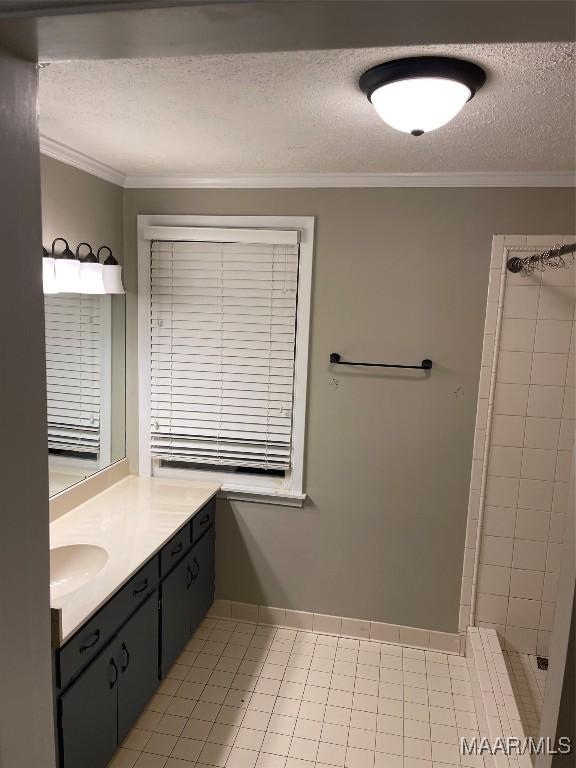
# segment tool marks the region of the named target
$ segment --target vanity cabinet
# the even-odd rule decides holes
[[[59,711],[62,737],[61,750],[62,764],[67,768],[101,768],[106,765],[152,695],[158,684],[157,662],[158,640],[157,605],[157,593],[153,593],[97,658],[60,698]]]
[[[161,583],[161,658],[160,667],[163,678],[182,650],[192,633],[200,623],[214,599],[214,528],[212,525],[192,547],[181,561]]]
[[[118,744],[123,740],[158,686],[158,650],[159,634],[157,593],[154,593],[121,630],[115,644],[117,652],[119,674],[117,686],[118,702]]]
[[[155,557],[139,570],[137,574],[108,601],[56,654],[56,683],[58,688],[65,688],[77,675],[102,649],[114,635],[122,624],[156,588],[158,584],[158,567]]]
[[[215,502],[213,498],[151,558],[139,570],[65,645],[55,651],[54,659],[59,768],[106,768],[119,743],[123,740],[198,625],[206,614],[214,598],[215,527],[214,522]]]
[[[192,595],[191,603],[192,607],[191,632],[195,630],[199,625],[214,601],[215,583],[215,542],[214,527],[210,527],[192,550],[194,579],[191,587]]]
[[[114,682],[117,672],[112,647],[107,647],[57,701],[59,733],[59,751],[60,765],[69,768],[101,768],[107,765],[117,746],[117,693]]]

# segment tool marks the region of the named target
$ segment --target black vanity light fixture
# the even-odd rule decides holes
[[[482,86],[487,78],[484,69],[471,62],[450,57],[428,56],[419,56],[388,61],[365,72],[359,80],[360,87],[383,120],[393,128],[417,136],[441,127],[453,119]]]
[[[52,244],[51,254],[46,248],[42,247],[43,277],[43,294],[121,294],[125,293],[122,281],[122,268],[107,245],[99,247],[95,255],[89,243],[83,242],[78,245],[74,254],[65,238],[56,238]],[[100,254],[103,250],[107,256],[102,264]],[[63,243],[63,247],[56,244]]]

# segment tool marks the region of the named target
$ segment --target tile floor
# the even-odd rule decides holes
[[[505,661],[508,669],[510,680],[526,736],[538,737],[543,703],[547,672],[537,668],[537,657],[526,653],[504,652]]]
[[[110,763],[110,768],[436,768],[483,765],[482,758],[459,755],[459,737],[476,735],[477,725],[466,660],[459,656],[338,636],[209,618],[197,631]]]

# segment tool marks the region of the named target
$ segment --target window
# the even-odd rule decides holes
[[[140,474],[219,479],[227,496],[248,497],[297,504],[304,500],[302,481],[313,226],[313,219],[290,217],[187,217],[139,216]]]

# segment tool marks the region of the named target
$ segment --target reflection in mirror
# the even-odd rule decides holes
[[[124,295],[55,294],[45,296],[46,357],[48,422],[49,482],[51,496],[82,480],[125,456],[125,299]]]

